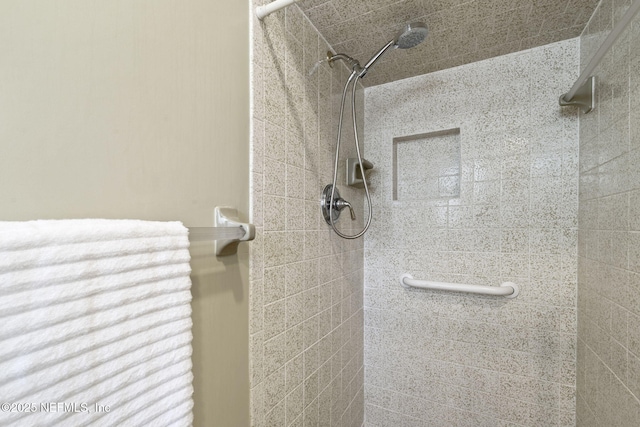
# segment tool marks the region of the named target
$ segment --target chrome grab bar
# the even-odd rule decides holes
[[[410,274],[403,274],[400,279],[401,285],[406,288],[415,288],[439,290],[497,296],[503,296],[506,298],[514,298],[518,296],[520,290],[518,285],[512,282],[505,282],[498,286],[487,286],[439,282],[419,280],[414,279]]]

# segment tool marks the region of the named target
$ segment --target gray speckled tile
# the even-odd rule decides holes
[[[577,121],[573,121],[573,131],[567,131],[556,112],[546,112],[532,119],[516,100],[504,96],[547,76],[552,76],[554,86],[571,85],[572,73],[557,73],[557,68],[568,67],[555,60],[565,54],[577,63],[577,42],[572,41],[458,68],[368,89],[365,122],[365,151],[380,151],[391,139],[412,134],[417,128],[426,129],[417,122],[446,123],[449,128],[460,128],[460,195],[447,198],[444,207],[430,206],[428,201],[392,201],[387,192],[374,188],[374,203],[391,220],[372,229],[365,240],[365,322],[374,322],[385,330],[365,329],[365,364],[377,366],[366,381],[397,375],[396,370],[407,370],[395,386],[405,396],[421,398],[414,386],[418,373],[408,368],[417,362],[422,369],[441,370],[446,363],[477,370],[490,365],[493,378],[517,371],[518,386],[496,387],[494,395],[509,402],[508,411],[498,405],[485,407],[474,403],[484,401],[478,376],[474,383],[451,372],[428,385],[435,390],[444,383],[449,405],[456,410],[445,416],[463,425],[495,425],[490,421],[505,416],[534,427],[540,415],[559,407],[560,384],[572,385],[559,379],[560,367],[555,358],[565,358],[574,351],[575,311],[569,308],[575,301],[576,240],[563,240],[561,255],[561,236],[569,236],[577,225],[577,205],[577,175],[563,174],[564,153],[578,152]],[[522,295],[514,301],[423,291],[406,291],[397,283],[400,273],[413,273],[415,278],[493,285],[509,280],[522,284]],[[435,407],[419,406],[420,412],[383,400],[375,404],[413,418],[437,419],[443,416]],[[451,147],[447,145],[409,154],[410,165],[427,168]],[[407,180],[398,180],[397,185],[426,196],[430,192],[424,176],[412,188]],[[510,398],[517,392],[529,403],[530,418],[518,418],[518,402]],[[393,169],[382,165],[376,183],[390,182]],[[374,316],[387,311],[397,314],[388,325]],[[559,128],[568,139],[561,144],[550,138]],[[408,326],[405,318],[425,319],[425,312],[434,318]],[[536,108],[549,110],[542,95],[533,102]],[[449,95],[462,89],[476,91],[471,97]],[[553,367],[543,381],[537,376],[540,367]],[[432,326],[439,340],[424,332],[427,324]],[[534,304],[562,305],[544,310]],[[394,133],[380,136],[385,126]]]

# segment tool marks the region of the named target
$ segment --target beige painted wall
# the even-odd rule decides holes
[[[186,226],[210,226],[215,205],[237,206],[244,220],[248,215],[249,120],[248,73],[248,4],[241,2],[142,0],[88,2],[84,0],[7,0],[0,2],[0,220],[95,217],[182,221]],[[239,256],[217,261],[207,243],[192,246],[193,285],[195,424],[210,426],[248,426],[248,369],[247,246]]]

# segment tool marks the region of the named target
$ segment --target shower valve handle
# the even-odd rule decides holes
[[[344,209],[346,207],[348,207],[350,212],[351,220],[356,220],[356,216],[354,210],[349,202],[341,198],[340,198],[336,200],[335,200],[334,204],[336,208],[340,211]]]
[[[356,218],[355,212],[350,203],[342,198],[337,188],[334,188],[331,183],[324,188],[320,202],[324,219],[329,225],[333,225],[333,222],[338,220],[341,211],[348,207],[352,221],[357,219]]]

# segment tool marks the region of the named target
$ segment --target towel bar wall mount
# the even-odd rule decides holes
[[[215,252],[217,256],[226,256],[236,254],[239,242],[255,240],[255,225],[248,223],[243,223],[239,222],[238,214],[236,209],[231,207],[216,207],[214,211],[214,227],[189,227],[189,241],[214,241]]]
[[[221,256],[229,255],[237,253],[238,244],[243,241],[249,241],[255,239],[255,227],[253,224],[241,223],[240,224],[236,209],[228,207],[216,207],[214,213],[214,226],[219,227],[240,227],[244,229],[244,236],[238,239],[224,239],[215,241],[216,255]]]

